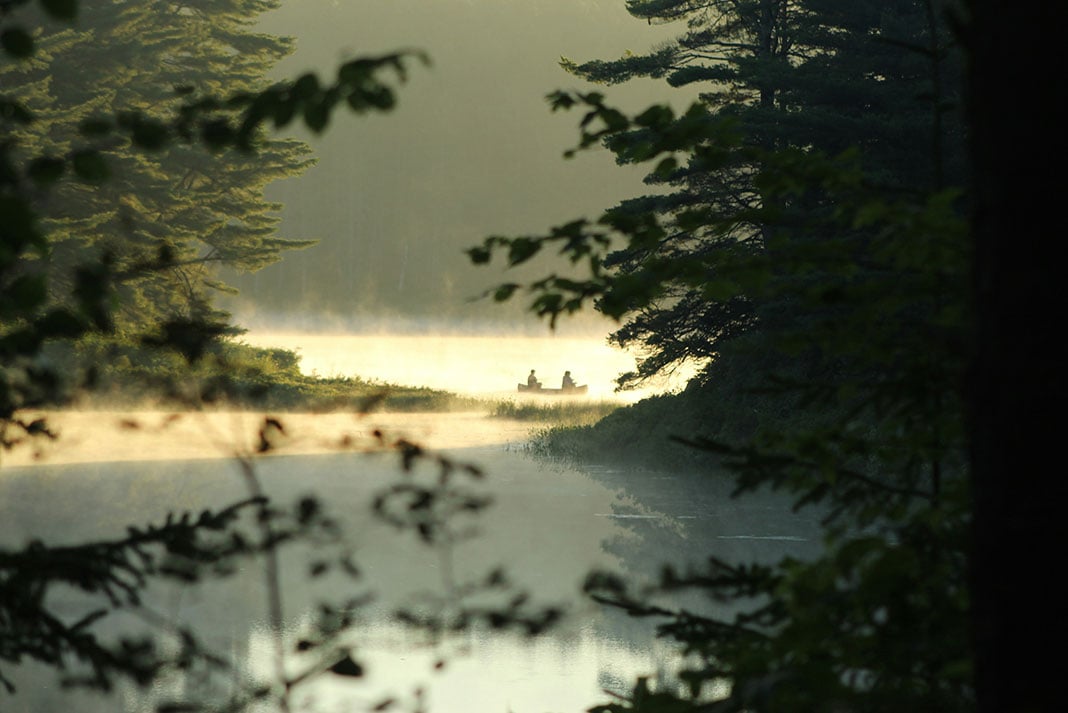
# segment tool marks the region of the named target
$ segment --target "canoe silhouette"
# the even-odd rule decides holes
[[[583,395],[587,393],[588,389],[588,385],[581,385],[565,388],[560,388],[534,387],[521,383],[517,385],[519,393],[528,393],[546,395]]]

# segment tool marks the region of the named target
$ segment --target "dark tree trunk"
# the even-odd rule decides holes
[[[1065,623],[1068,613],[1064,580],[1065,552],[1064,450],[1061,441],[1065,436],[1065,309],[1065,194],[1060,184],[1064,170],[1068,81],[1064,78],[1066,2],[971,0],[972,21],[968,34],[974,201],[976,351],[970,392],[974,496],[973,607],[979,713],[1065,710]]]

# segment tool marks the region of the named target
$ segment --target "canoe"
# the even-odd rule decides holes
[[[588,385],[579,385],[574,387],[562,388],[532,387],[521,383],[517,385],[519,393],[528,393],[544,395],[583,395],[587,393],[588,389]]]

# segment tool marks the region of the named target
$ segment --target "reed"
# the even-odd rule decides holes
[[[497,402],[491,411],[491,416],[497,418],[552,423],[562,425],[593,425],[622,406],[619,402],[605,400],[593,401],[588,400],[574,401],[554,401],[545,403],[525,401],[506,400]]]

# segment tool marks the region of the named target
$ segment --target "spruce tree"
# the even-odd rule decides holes
[[[140,114],[118,103],[118,88],[70,118],[52,90],[52,72],[35,58],[78,46],[86,33],[39,29],[43,19],[26,12],[40,6],[50,18],[73,24],[80,12],[100,10],[96,20],[106,24],[136,4],[64,0],[4,0],[0,2],[0,266],[0,450],[56,435],[39,411],[69,404],[69,392],[62,388],[63,367],[47,357],[45,346],[114,333],[115,322],[142,328],[169,308],[149,301],[152,290],[173,278],[155,275],[183,266],[146,232],[152,263],[142,264],[129,254],[133,230],[112,236],[95,226],[116,220],[116,196],[142,208],[159,197],[137,195],[121,171],[137,167],[139,179],[163,182],[161,167],[173,148],[204,144],[217,152],[233,150],[247,158],[266,142],[265,130],[298,124],[314,132],[322,131],[337,108],[360,114],[389,111],[395,104],[394,80],[404,81],[408,61],[426,57],[412,51],[357,57],[339,65],[335,78],[322,83],[312,74],[252,92],[222,84],[183,101],[176,115],[160,104]],[[180,670],[218,671],[222,660],[183,630],[180,646],[155,646],[153,623],[141,634],[113,637],[131,621],[124,617],[155,585],[172,577],[186,584],[232,557],[258,557],[306,535],[321,546],[324,523],[313,498],[303,498],[292,514],[262,496],[192,514],[171,513],[157,524],[147,512],[115,539],[49,545],[34,537],[24,546],[0,547],[0,696],[15,690],[9,669],[38,664],[55,672],[63,685],[112,691],[118,683],[137,684],[145,695],[161,678]],[[217,690],[206,677],[178,702],[159,701],[161,708],[197,710],[264,705],[287,708],[295,681],[279,679],[274,691],[258,686],[247,690],[226,674],[225,698],[211,699]],[[208,320],[176,319],[164,323],[156,342],[177,349],[193,363],[215,335]],[[138,72],[133,55],[116,59],[105,70],[116,74],[94,79],[99,68],[85,62],[78,66],[82,86],[108,87],[122,75],[121,60]],[[89,616],[70,618],[69,593],[84,597]],[[73,247],[67,286],[62,285],[63,236]],[[257,532],[241,534],[241,513],[252,510]],[[216,7],[237,12],[270,4],[231,2]],[[154,162],[136,163],[137,152],[155,149]],[[70,126],[85,116],[92,117],[72,139]],[[110,180],[126,180],[126,191],[107,191]],[[190,568],[160,565],[174,556],[190,564]],[[185,14],[184,6],[154,3],[153,7]],[[125,304],[116,286],[145,303]],[[238,51],[242,33],[234,31],[229,39]],[[171,307],[192,307],[181,295]],[[245,253],[271,257],[266,240],[262,251]],[[274,46],[255,39],[246,48]],[[179,56],[155,58],[160,66]],[[172,92],[161,89],[159,94],[169,103]],[[148,210],[131,213],[143,219]],[[99,196],[100,211],[91,210]]]
[[[197,4],[88,1],[83,3],[74,27],[30,17],[28,24],[45,28],[36,37],[37,52],[23,62],[4,65],[4,89],[34,114],[36,120],[17,135],[20,155],[66,157],[82,145],[103,116],[123,124],[145,146],[159,145],[156,151],[131,150],[130,141],[110,135],[100,140],[101,156],[85,155],[86,170],[100,179],[97,186],[59,183],[37,205],[50,239],[49,270],[55,294],[64,294],[70,286],[73,269],[91,253],[109,255],[116,273],[123,277],[121,311],[116,315],[120,331],[141,331],[168,317],[204,313],[215,291],[230,289],[216,277],[219,265],[250,272],[278,260],[283,251],[311,244],[277,236],[280,206],[265,199],[262,189],[271,182],[298,175],[313,162],[308,146],[295,140],[273,139],[262,143],[255,154],[178,142],[164,144],[159,126],[140,119],[141,114],[168,116],[192,95],[250,94],[267,88],[270,67],[293,50],[292,40],[255,33],[251,26],[259,14],[277,6],[277,0],[220,0]]]
[[[701,377],[666,407],[641,403],[624,416],[643,430],[642,447],[656,447],[657,417],[686,409],[688,420],[674,420],[667,434],[713,456],[710,477],[729,470],[740,494],[768,487],[792,493],[797,507],[816,506],[824,528],[824,551],[807,562],[786,558],[772,566],[724,561],[710,542],[708,560],[684,571],[666,568],[653,595],[609,574],[590,577],[587,590],[598,600],[661,621],[659,633],[678,642],[687,656],[681,678],[689,690],[653,689],[640,679],[626,699],[595,709],[605,713],[645,711],[971,710],[975,694],[968,634],[968,488],[963,401],[968,339],[967,268],[969,257],[962,196],[962,125],[954,113],[961,81],[946,19],[931,2],[698,2],[628,2],[635,14],[688,20],[689,33],[676,44],[645,56],[572,67],[589,78],[662,76],[679,84],[697,77],[712,84],[701,102],[680,117],[667,107],[653,107],[632,117],[610,107],[600,93],[556,93],[554,108],[583,108],[580,148],[606,143],[621,160],[654,164],[651,180],[663,190],[608,211],[596,221],[575,221],[536,237],[492,238],[469,252],[476,263],[503,249],[509,262],[519,265],[551,245],[589,269],[584,279],[549,277],[530,283],[536,311],[554,318],[595,300],[602,312],[627,320],[616,339],[653,350],[634,378],[649,376],[694,353],[710,361]],[[698,591],[714,603],[702,612],[662,605],[656,595]],[[591,430],[619,458],[619,432],[606,420]],[[507,299],[521,286],[501,286],[496,296]]]
[[[797,261],[830,238],[853,241],[856,251],[876,248],[863,230],[847,229],[828,237],[826,227],[813,228],[833,207],[816,181],[786,199],[781,186],[760,182],[773,152],[852,154],[860,181],[912,199],[962,180],[963,139],[959,118],[959,62],[943,15],[930,3],[921,1],[896,3],[764,0],[694,3],[683,0],[636,0],[627,4],[632,15],[650,22],[685,22],[687,29],[675,42],[643,55],[630,55],[614,61],[563,62],[568,70],[591,81],[613,84],[638,77],[662,78],[674,86],[699,86],[702,112],[681,117],[673,130],[681,137],[689,125],[719,123],[717,139],[661,163],[647,180],[659,190],[617,206],[612,212],[619,216],[657,215],[664,234],[650,241],[632,241],[605,258],[605,266],[635,281],[664,274],[663,263],[689,257],[687,273],[660,281],[653,300],[601,302],[626,320],[613,337],[617,344],[645,349],[638,371],[620,380],[630,386],[689,359],[708,363],[728,341],[756,329],[768,332],[800,326],[820,316],[798,311],[796,302],[754,293],[710,294],[707,285],[730,264]],[[650,130],[644,126],[606,141],[621,162],[645,161],[652,145]]]

